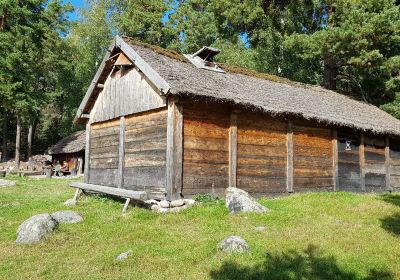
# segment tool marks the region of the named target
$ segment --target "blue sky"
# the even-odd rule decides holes
[[[75,8],[75,9],[80,8],[85,6],[85,0],[66,0],[63,2],[68,3],[72,3]],[[77,18],[77,11],[75,10],[76,11],[70,14],[70,19],[72,20],[76,20]]]

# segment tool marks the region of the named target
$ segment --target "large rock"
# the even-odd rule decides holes
[[[223,240],[219,243],[218,248],[220,250],[227,253],[242,253],[250,250],[249,246],[245,240],[238,236],[229,236]]]
[[[52,218],[56,220],[58,224],[68,224],[77,223],[83,221],[83,219],[77,212],[66,210],[68,211],[59,211],[52,214],[51,213]]]
[[[57,225],[57,221],[53,217],[47,213],[43,213],[45,214],[40,214],[33,216],[22,223],[19,227],[17,233],[17,238],[16,243],[24,243],[26,244],[38,242],[43,238],[50,233],[55,229]]]
[[[226,189],[226,205],[230,213],[247,212],[265,212],[269,210],[265,207],[256,202],[257,201],[248,194],[248,193],[243,190],[236,188],[232,188],[230,187]]]
[[[0,187],[4,187],[15,186],[16,184],[16,182],[8,180],[2,179],[0,179]]]

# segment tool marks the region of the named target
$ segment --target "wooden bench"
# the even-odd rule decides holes
[[[128,190],[120,188],[104,186],[84,183],[78,182],[71,182],[69,186],[77,189],[73,198],[76,203],[82,190],[86,191],[90,191],[94,192],[107,194],[127,199],[126,200],[122,212],[125,213],[131,200],[131,199],[136,200],[143,201],[147,199],[147,193],[144,191],[138,191]]]

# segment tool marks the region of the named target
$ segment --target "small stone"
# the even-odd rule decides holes
[[[229,236],[220,242],[218,246],[218,249],[224,252],[229,253],[241,253],[246,252],[250,250],[249,246],[245,240],[238,236]]]
[[[257,212],[259,213],[268,211],[268,209],[260,204],[245,191],[238,188],[230,187],[226,189],[226,206],[231,214],[235,213],[244,212]]]
[[[153,211],[157,211],[161,208],[158,204],[154,204],[150,206],[152,207],[150,209]]]
[[[24,221],[19,227],[17,233],[17,237],[16,242],[19,243],[28,244],[38,242],[55,229],[57,225],[57,221],[53,217],[47,213],[39,214],[32,217]]]
[[[8,180],[2,179],[0,179],[0,187],[7,187],[14,186],[17,184],[15,183],[17,182]]]
[[[160,207],[158,210],[159,213],[166,213],[170,212],[171,209],[169,208],[164,208]]]
[[[266,229],[266,227],[262,226],[257,226],[253,229],[256,231],[260,231],[259,232],[267,230]]]
[[[159,206],[163,208],[170,208],[170,202],[166,200],[163,200],[159,202]]]
[[[51,213],[52,218],[56,220],[59,224],[68,224],[77,223],[83,221],[83,218],[76,212],[66,210],[68,211],[59,211],[52,214]]]
[[[190,205],[191,206],[197,204],[197,202],[195,200],[191,199],[184,199],[185,206],[186,205]]]
[[[149,199],[151,200],[146,200],[145,203],[148,204],[153,205],[154,204],[158,204],[158,201],[153,199]]]
[[[121,254],[116,257],[116,261],[124,261],[132,254],[132,250],[129,250],[129,251],[121,253]]]
[[[76,201],[72,198],[67,200],[63,203],[65,206],[76,206]]]
[[[189,205],[183,205],[183,206],[171,208],[170,211],[171,212],[180,212],[190,207]]]
[[[170,207],[180,207],[184,205],[185,203],[183,199],[179,199],[177,200],[171,201],[170,205],[172,206]]]

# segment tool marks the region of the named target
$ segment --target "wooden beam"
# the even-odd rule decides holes
[[[237,115],[234,111],[230,115],[230,119],[229,140],[229,187],[231,187],[236,188],[237,182]]]
[[[359,154],[360,172],[360,183],[361,189],[362,191],[366,191],[365,178],[365,143],[364,145],[365,140],[364,139],[365,137],[363,133],[361,133],[360,138]]]
[[[391,186],[390,179],[390,141],[388,136],[386,136],[385,141],[385,180],[386,185],[385,188],[387,191],[391,191],[393,190]]]
[[[102,89],[104,88],[104,84],[98,83],[97,86],[97,88]]]
[[[144,191],[136,191],[105,186],[90,184],[83,183],[79,182],[72,182],[71,184],[70,182],[70,187],[81,189],[87,191],[102,193],[111,195],[124,198],[128,198],[138,200],[146,200],[147,198],[147,193]]]
[[[287,191],[290,193],[294,192],[293,191],[293,132],[292,121],[288,119],[287,141]]]
[[[166,186],[167,200],[175,200],[180,198],[182,190],[183,162],[182,156],[183,152],[183,116],[182,114],[183,110],[181,105],[176,103],[179,101],[175,98],[169,98],[168,101],[167,133],[167,140],[166,163]]]
[[[124,179],[125,159],[125,125],[126,127],[125,117],[123,116],[124,117],[120,117],[120,121],[119,142],[119,151],[118,164],[117,183],[117,187],[119,188],[123,188],[124,184]]]
[[[85,158],[84,177],[84,181],[85,183],[89,183],[90,177],[89,175],[90,171],[90,140],[91,128],[91,124],[89,120],[86,125],[86,135],[85,154]]]
[[[339,189],[338,164],[338,147],[337,132],[337,128],[333,128],[332,131],[332,141],[333,161],[333,183],[334,191],[338,191]]]
[[[128,198],[127,198],[123,208],[122,213],[126,213],[127,211],[128,205],[129,207],[130,201],[132,199]]]

